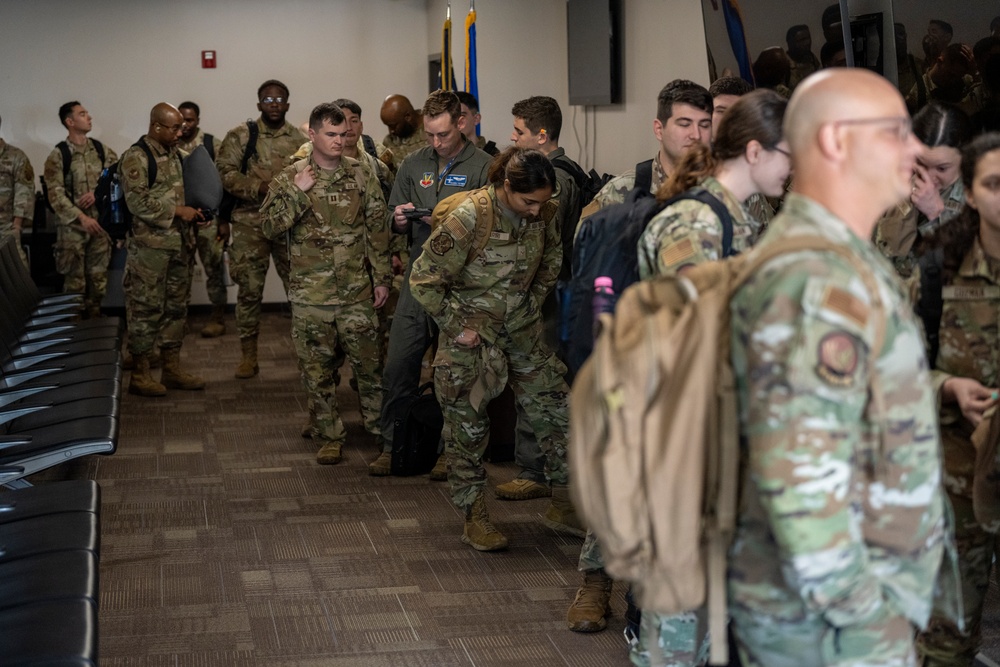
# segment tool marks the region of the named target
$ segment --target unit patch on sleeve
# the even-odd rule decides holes
[[[854,381],[853,374],[857,367],[859,355],[855,339],[847,333],[841,332],[832,332],[825,335],[819,342],[817,353],[818,360],[816,370],[817,375],[828,384],[839,387],[850,387]]]

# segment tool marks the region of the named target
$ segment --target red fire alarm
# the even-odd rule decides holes
[[[212,50],[201,51],[202,57],[202,68],[216,68],[216,52]]]

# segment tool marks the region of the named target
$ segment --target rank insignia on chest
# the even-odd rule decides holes
[[[419,183],[423,188],[427,188],[433,185],[434,181],[434,176],[433,172],[424,172],[421,179]]]
[[[468,178],[466,175],[460,175],[450,174],[445,177],[444,186],[459,187],[465,188]]]
[[[853,337],[846,333],[840,332],[831,332],[824,336],[819,343],[817,352],[818,358],[816,369],[816,374],[828,384],[839,387],[850,387],[854,381],[853,375],[858,363],[858,351],[856,342]]]

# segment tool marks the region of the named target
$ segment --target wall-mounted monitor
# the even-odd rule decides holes
[[[615,104],[620,102],[622,94],[621,35],[621,0],[567,0],[569,104],[587,106]]]

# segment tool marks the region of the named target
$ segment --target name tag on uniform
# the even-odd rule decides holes
[[[342,186],[345,190],[354,190],[361,189],[359,185],[356,181],[352,180],[348,180],[343,183]]]
[[[467,175],[460,175],[450,174],[445,177],[444,186],[461,187],[466,187],[468,179]]]
[[[510,238],[510,233],[494,231],[490,233],[491,240],[508,241]]]
[[[530,231],[536,231],[545,228],[545,222],[541,220],[533,221],[528,223],[526,228]]]
[[[942,288],[942,298],[945,300],[973,300],[996,299],[1000,298],[1000,286],[947,286]]]

